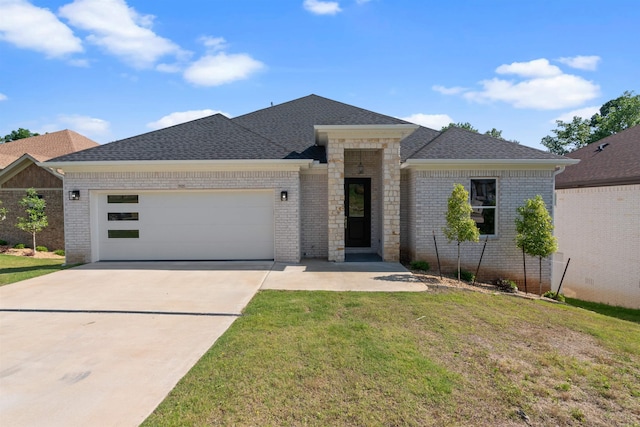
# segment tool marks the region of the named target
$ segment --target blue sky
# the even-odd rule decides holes
[[[483,132],[494,127],[503,131],[503,136],[537,148],[542,137],[550,133],[556,118],[568,120],[574,115],[589,117],[605,102],[629,90],[640,92],[640,2],[633,0],[591,1],[553,0],[451,0],[447,1],[371,0],[223,0],[145,1],[141,0],[0,0],[0,135],[21,127],[43,133],[69,128],[102,143],[131,136],[217,112],[236,116],[313,93],[385,114],[406,119],[437,129],[450,121],[469,122]]]

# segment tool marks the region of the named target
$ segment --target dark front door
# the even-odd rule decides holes
[[[347,247],[371,247],[371,224],[370,203],[371,178],[345,178],[345,238]]]

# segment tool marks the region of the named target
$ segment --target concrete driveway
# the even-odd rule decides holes
[[[133,426],[140,424],[213,343],[233,322],[260,287],[272,266],[271,262],[224,263],[188,262],[146,263],[96,263],[0,287],[0,424],[8,426],[70,426],[74,425]]]

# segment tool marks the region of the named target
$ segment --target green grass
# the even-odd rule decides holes
[[[603,315],[625,320],[631,321],[636,323],[640,323],[640,310],[617,306],[613,306],[605,304],[592,302],[571,298],[565,298],[567,304],[589,310]]]
[[[569,306],[497,295],[456,291],[432,293],[349,293],[262,291],[253,299],[241,316],[181,381],[143,425],[148,426],[263,425],[286,426],[367,425],[524,425],[517,410],[525,411],[533,425],[632,425],[640,423],[640,325],[599,315]]]
[[[4,255],[0,254],[0,286],[39,276],[67,268],[62,266],[64,259],[53,259],[26,257],[20,256]]]

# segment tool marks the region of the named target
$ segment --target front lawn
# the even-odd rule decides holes
[[[583,426],[640,425],[640,326],[636,324],[564,305],[507,296],[458,291],[427,293],[359,293],[262,291],[253,299],[241,316],[181,381],[143,425],[149,426],[208,425],[340,426],[524,425],[527,416],[531,425]]]
[[[0,286],[39,276],[67,268],[62,266],[64,258],[59,259],[37,258],[22,256],[5,255],[0,254]]]

